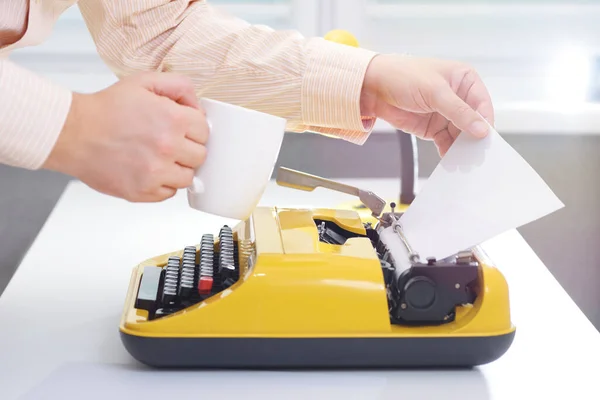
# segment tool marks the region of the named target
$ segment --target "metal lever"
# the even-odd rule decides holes
[[[399,219],[395,216],[394,211],[395,207],[395,203],[390,203],[391,210],[390,217],[391,221],[392,221],[391,225],[392,229],[400,238],[407,250],[409,255],[409,260],[412,262],[417,262],[419,259],[419,255],[414,250],[408,241],[402,229],[402,226]]]
[[[311,191],[318,187],[322,187],[332,190],[357,196],[364,205],[372,211],[372,215],[377,218],[381,215],[386,204],[384,200],[370,191],[365,190],[320,177],[283,167],[279,167],[276,181],[278,185],[306,191]]]

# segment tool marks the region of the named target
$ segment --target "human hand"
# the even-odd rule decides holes
[[[377,117],[386,121],[398,129],[410,133],[427,140],[433,140],[441,156],[446,153],[460,132],[464,131],[477,137],[486,137],[489,128],[488,123],[493,126],[494,122],[494,112],[489,93],[475,70],[469,66],[459,62],[399,55],[378,55],[372,60],[365,77],[361,99],[361,107],[364,115]]]
[[[191,186],[195,169],[203,164],[206,156],[205,144],[208,137],[208,127],[204,112],[198,104],[192,84],[186,77],[164,73],[144,73],[126,78],[102,91],[92,94],[74,94],[71,109],[63,129],[44,167],[73,176],[97,191],[133,202],[156,202],[172,197],[177,189]]]

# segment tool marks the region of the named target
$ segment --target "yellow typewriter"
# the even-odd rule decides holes
[[[370,213],[366,220],[354,209],[257,208],[249,218],[232,227],[224,226],[217,232],[206,232],[198,244],[142,262],[133,271],[120,326],[122,341],[132,356],[144,364],[159,367],[267,368],[322,367],[469,367],[491,362],[504,354],[511,345],[515,331],[510,316],[508,287],[504,277],[479,248],[459,252],[448,260],[422,259],[412,249],[402,233],[399,213],[391,203],[391,211],[384,211],[386,203],[373,193],[281,167],[276,178],[279,184],[305,190],[321,186],[356,194]]]
[[[141,262],[133,271],[120,324],[121,339],[128,352],[141,363],[156,367],[246,368],[270,368],[471,367],[491,362],[502,356],[512,344],[515,328],[511,322],[508,287],[502,274],[478,247],[442,260],[421,257],[415,253],[402,233],[400,218],[413,199],[417,173],[416,146],[414,137],[398,131],[402,166],[400,204],[387,203],[372,192],[285,168],[278,169],[277,181],[280,185],[308,191],[320,186],[354,195],[360,200],[331,209],[257,208],[249,218],[232,227],[224,226],[217,232],[205,232],[199,243]],[[356,40],[345,31],[332,31],[326,39],[357,46]]]

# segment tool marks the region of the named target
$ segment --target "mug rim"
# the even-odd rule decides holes
[[[210,98],[206,97],[200,97],[199,100],[200,102],[205,101],[225,106],[226,107],[230,107],[240,109],[246,112],[253,113],[279,120],[281,122],[287,123],[287,119],[279,116],[256,110],[247,108],[239,105],[228,103]]]

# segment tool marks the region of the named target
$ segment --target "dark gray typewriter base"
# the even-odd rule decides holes
[[[501,357],[510,347],[514,338],[515,332],[504,335],[487,337],[409,338],[220,338],[153,338],[134,336],[121,332],[122,341],[129,353],[140,362],[152,367],[167,368],[287,369],[312,368],[468,368],[489,363]]]

